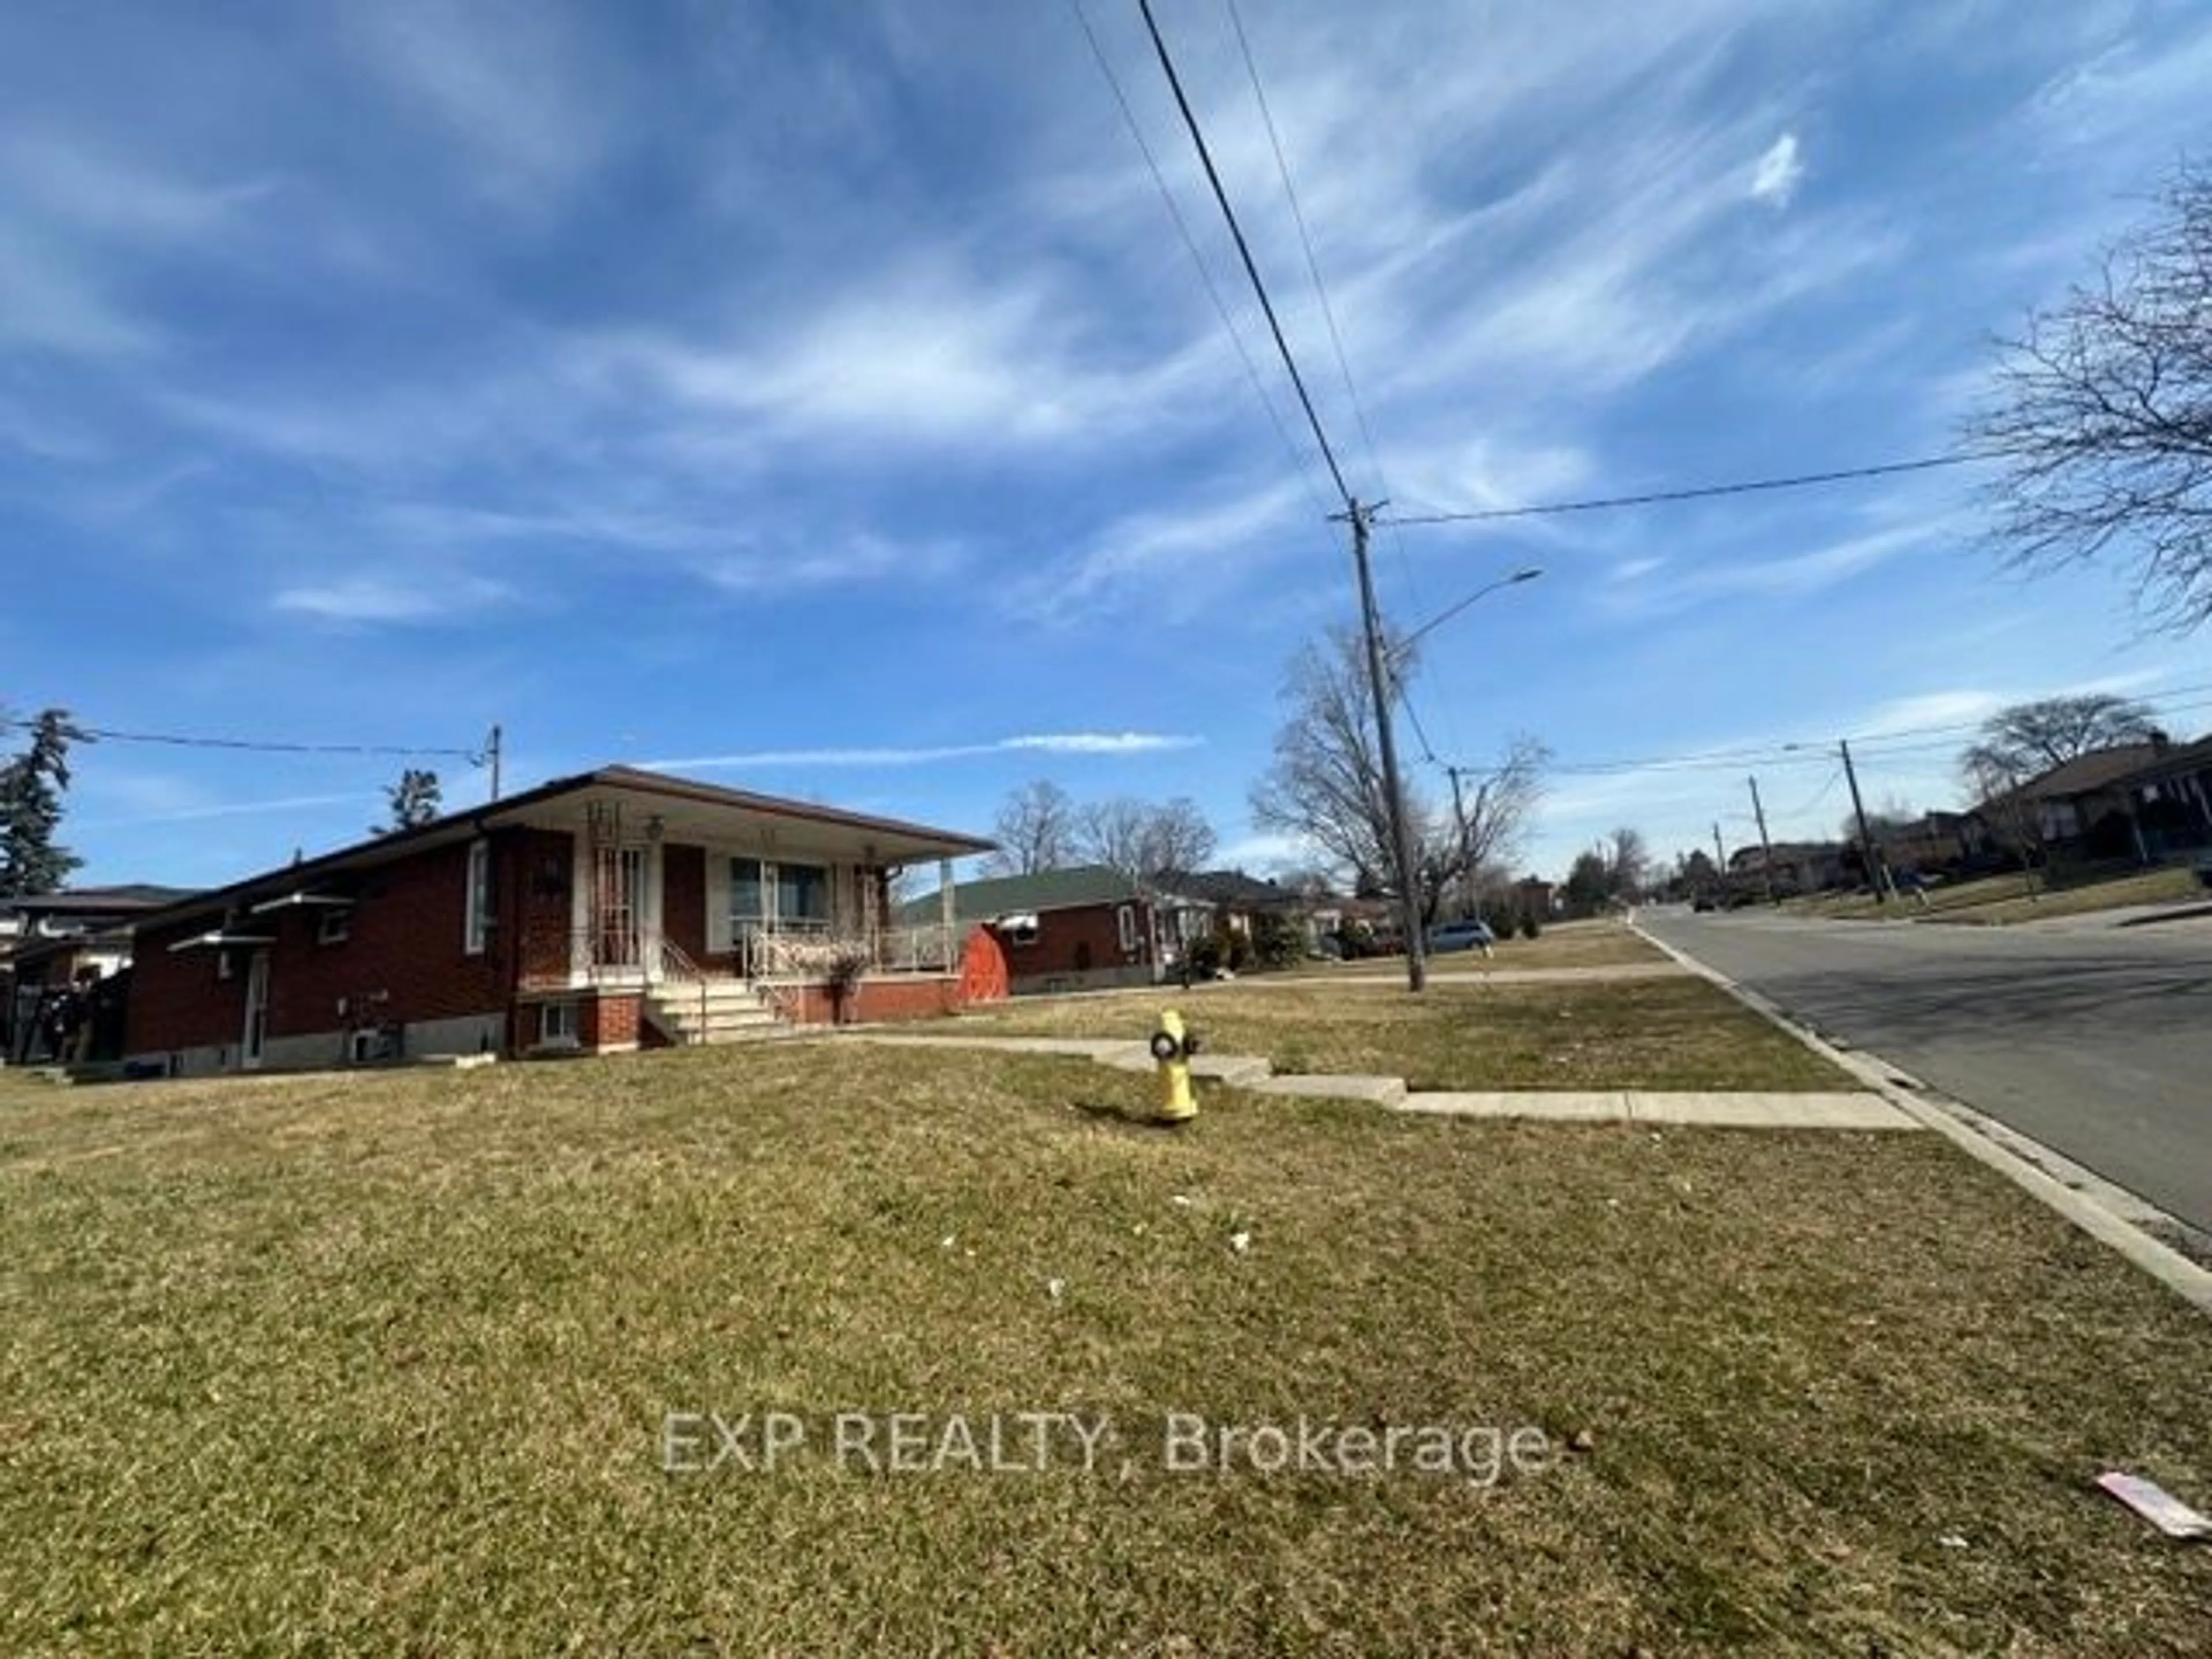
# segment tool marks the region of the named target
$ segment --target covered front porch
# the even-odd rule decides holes
[[[690,785],[672,788],[653,778],[650,787],[606,787],[542,805],[510,824],[519,882],[514,902],[519,995],[542,998],[564,992],[633,991],[680,1009],[690,987],[702,1010],[726,988],[753,987],[768,1006],[791,1019],[846,1017],[858,987],[870,985],[882,1001],[885,981],[957,981],[963,942],[954,925],[952,860],[984,844],[922,828]],[[895,920],[890,885],[901,869],[933,864],[945,895],[940,915],[919,925]]]

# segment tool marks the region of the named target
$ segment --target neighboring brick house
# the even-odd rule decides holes
[[[951,905],[955,927],[983,926],[1006,955],[1011,990],[1017,994],[1103,988],[1155,983],[1170,975],[1189,943],[1212,931],[1212,907],[1158,883],[1141,882],[1105,866],[1087,866],[969,882],[957,887]],[[909,921],[938,915],[945,901],[941,891],[912,902],[900,914]]]
[[[953,858],[990,850],[990,842],[967,836],[616,766],[590,772],[257,876],[160,909],[138,925],[128,1024],[130,1059],[173,1073],[319,1066],[436,1054],[605,1051],[700,1039],[769,1018],[895,1018],[948,1011],[958,1002],[959,952],[949,915],[895,927],[886,896],[893,870],[934,860],[948,884]]]
[[[40,1014],[51,1000],[76,988],[87,1002],[88,1039],[77,1051],[85,1059],[108,1059],[120,1054],[123,1041],[122,1012],[132,949],[133,920],[189,896],[190,890],[139,884],[79,888],[0,901],[0,1062],[54,1059]]]

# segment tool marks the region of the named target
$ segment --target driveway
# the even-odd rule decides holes
[[[1652,934],[1763,994],[1818,1031],[1882,1058],[2079,1163],[2199,1230],[2212,1233],[2212,918],[2124,929],[2087,917],[2066,926],[2002,930],[1905,922],[1832,922],[1748,911],[1705,915],[1664,907],[1639,918]]]

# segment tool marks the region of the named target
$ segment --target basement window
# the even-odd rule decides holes
[[[539,1004],[538,1044],[543,1047],[575,1047],[578,1042],[576,1028],[576,1006],[573,1000],[555,1000]]]

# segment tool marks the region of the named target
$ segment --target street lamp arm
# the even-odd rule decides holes
[[[1393,647],[1389,653],[1394,660],[1407,656],[1421,639],[1487,595],[1502,588],[1536,579],[1545,573],[1539,568],[1526,568],[1485,585],[1412,631]]]

